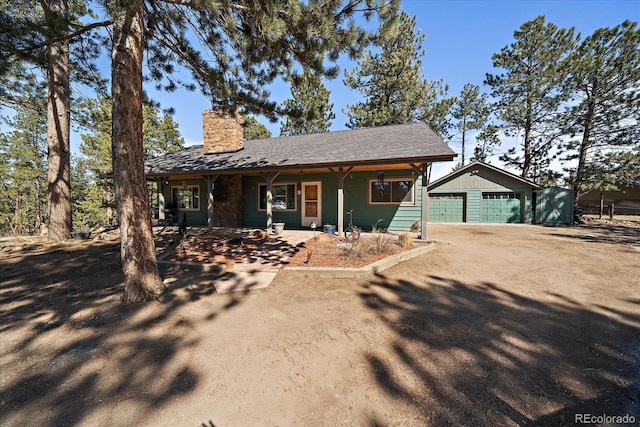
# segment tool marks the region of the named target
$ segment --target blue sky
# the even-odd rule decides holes
[[[492,66],[491,55],[513,41],[513,32],[525,22],[539,15],[545,15],[547,21],[566,28],[573,27],[584,36],[591,34],[597,28],[614,26],[626,20],[640,21],[640,0],[578,1],[532,1],[504,0],[500,1],[460,0],[443,1],[435,0],[404,0],[402,8],[417,18],[417,26],[426,36],[423,46],[427,52],[422,59],[423,73],[428,80],[442,79],[450,86],[450,95],[457,95],[465,83],[482,84],[486,73],[496,73]],[[206,98],[197,92],[177,91],[169,94],[150,92],[151,96],[164,106],[176,108],[174,118],[179,124],[179,129],[188,145],[202,143],[201,112],[210,107]],[[336,79],[325,83],[330,90],[336,116],[330,130],[345,130],[347,119],[343,112],[347,105],[359,99],[358,93],[345,87],[342,75]],[[272,99],[279,102],[290,97],[289,87],[276,83],[272,88]],[[271,129],[273,136],[279,136],[280,125],[261,120]],[[451,165],[444,165],[432,176],[437,178],[450,170]],[[353,68],[355,64],[343,59],[339,64],[343,70]],[[459,147],[452,143],[452,149],[459,151]],[[467,156],[473,150],[469,146]]]

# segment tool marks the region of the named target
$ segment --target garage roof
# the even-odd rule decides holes
[[[436,188],[442,184],[456,177],[480,167],[484,167],[514,180],[518,181],[527,186],[529,186],[533,189],[541,189],[542,187],[531,181],[504,170],[492,165],[482,162],[476,161],[454,171],[449,174],[434,181],[428,184],[428,191]]]

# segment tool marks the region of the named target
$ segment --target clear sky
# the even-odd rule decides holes
[[[491,55],[513,41],[513,33],[521,24],[543,14],[547,21],[566,28],[573,27],[585,37],[598,28],[616,26],[625,20],[640,21],[640,0],[612,0],[604,1],[588,0],[548,1],[504,0],[500,1],[468,0],[404,0],[402,4],[403,9],[417,18],[417,27],[427,36],[423,45],[427,52],[422,61],[424,75],[428,80],[442,79],[450,86],[450,95],[457,95],[464,84],[471,83],[482,86],[486,73],[496,73],[492,65]],[[179,124],[179,129],[188,145],[202,143],[201,112],[210,107],[208,101],[197,92],[177,91],[169,94],[149,92],[164,107],[174,107],[176,111],[174,118]],[[331,130],[346,129],[347,119],[343,112],[347,105],[359,99],[358,93],[343,86],[343,74],[336,79],[325,83],[330,90],[335,116]],[[279,102],[291,96],[288,87],[278,84],[272,87],[272,99]],[[280,125],[261,120],[269,127],[274,137],[279,135]],[[449,171],[452,165],[448,164],[439,172],[435,169],[432,178],[436,178]],[[344,60],[340,62],[342,69],[351,69],[355,64]],[[459,147],[452,143],[453,150],[459,151]],[[467,155],[471,154],[472,148],[468,148]]]

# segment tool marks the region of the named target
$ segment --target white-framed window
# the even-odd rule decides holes
[[[275,211],[293,211],[297,210],[296,183],[279,183],[277,184],[272,184],[271,188],[272,194],[272,209]],[[267,184],[259,184],[258,190],[258,210],[262,211],[266,210],[267,200],[266,202],[267,190]]]
[[[409,178],[395,177],[388,177],[381,183],[376,179],[370,179],[368,187],[369,199],[369,204],[390,204],[415,205],[415,191],[414,180]]]
[[[500,199],[504,200],[511,199],[520,199],[521,197],[520,193],[504,192],[497,192],[495,193],[482,193],[482,198],[486,200]]]
[[[171,196],[171,202],[177,209],[184,210],[200,210],[200,197],[199,186],[195,185],[188,186],[172,187]]]

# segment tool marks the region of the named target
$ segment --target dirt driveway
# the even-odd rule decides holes
[[[579,227],[430,225],[429,236],[439,242],[437,250],[384,271],[381,275],[357,282],[350,280],[326,280],[312,275],[302,278],[282,271],[268,289],[241,294],[215,294],[209,278],[182,271],[167,272],[171,290],[162,300],[142,306],[121,306],[117,241],[104,241],[17,250],[0,253],[0,425],[176,426],[425,425],[571,425],[577,414],[621,416],[629,414],[640,420],[640,270],[640,229],[636,224],[615,226],[593,224]]]

